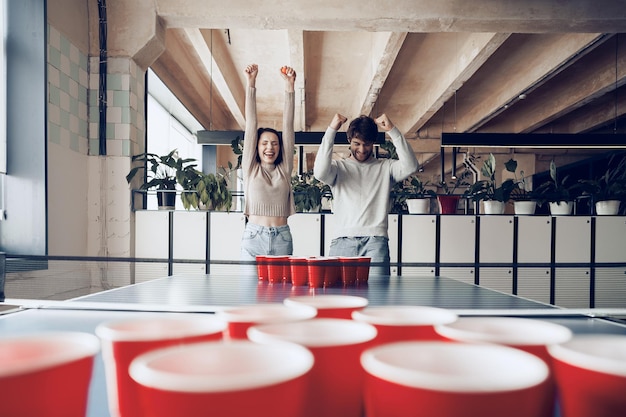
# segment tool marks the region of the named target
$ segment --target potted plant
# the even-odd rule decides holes
[[[188,210],[192,208],[207,210],[224,210],[229,211],[232,205],[232,194],[228,187],[228,183],[225,175],[220,173],[216,174],[210,173],[206,174],[192,167],[184,171],[184,174],[179,177],[184,190],[181,194],[181,198],[184,208]]]
[[[294,202],[297,212],[319,212],[321,207],[323,197],[329,197],[330,193],[330,187],[318,180],[314,177],[312,171],[308,171],[298,175],[294,175],[292,178],[291,183],[294,196]]]
[[[422,181],[417,174],[414,174],[409,177],[400,183],[402,186],[402,191],[398,197],[401,204],[405,203],[408,213],[413,214],[428,214],[430,210],[430,198],[436,198],[437,195],[435,191],[427,187],[430,185],[430,181]]]
[[[596,214],[601,215],[617,215],[622,201],[626,200],[626,155],[623,155],[619,161],[615,161],[616,154],[612,154],[609,160],[607,168],[603,175],[598,178],[591,180],[580,180],[583,190],[583,194],[591,196],[595,205]]]
[[[471,185],[465,179],[472,174],[471,170],[467,169],[467,164],[466,167],[457,177],[445,182],[443,178],[437,183],[438,191],[442,190],[436,194],[440,212],[440,214],[455,214],[462,194],[454,194],[459,187],[465,187]]]
[[[561,179],[559,179],[555,162],[551,159],[550,166],[550,179],[537,187],[534,193],[540,206],[547,202],[549,203],[550,211],[551,215],[568,215],[572,213],[573,206],[575,199],[582,194],[584,187],[579,183],[570,181],[570,176],[567,175]]]
[[[486,214],[500,214],[504,213],[505,204],[510,198],[512,192],[516,186],[514,179],[507,179],[498,185],[496,178],[496,163],[495,156],[490,153],[488,158],[484,160],[480,170],[484,179],[477,181],[473,184],[465,191],[464,196],[475,202],[483,201]],[[510,172],[514,172],[517,166],[517,162],[511,159],[505,165],[505,169]]]
[[[515,182],[516,185],[512,191],[510,196],[513,201],[515,214],[518,215],[531,215],[535,213],[537,203],[534,198],[534,194],[530,189],[530,185],[527,181],[527,177],[525,176],[524,171],[520,171],[520,177],[517,176],[517,162],[512,159],[506,163],[511,165],[507,168],[509,171],[513,170]]]
[[[152,153],[143,153],[132,157],[132,162],[142,162],[142,165],[133,167],[126,176],[126,179],[129,184],[140,170],[145,170],[144,182],[139,187],[140,190],[147,190],[154,189],[156,190],[159,209],[174,209],[178,179],[183,175],[184,170],[192,166],[190,163],[196,159],[180,159],[176,148],[167,154],[162,156]]]

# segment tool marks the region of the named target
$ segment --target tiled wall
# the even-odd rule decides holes
[[[99,56],[89,58],[54,27],[48,26],[48,82],[49,86],[48,109],[48,140],[79,153],[87,155],[99,155],[99,105],[98,101],[99,81]],[[129,156],[142,151],[137,144],[142,143],[145,129],[144,116],[144,91],[145,87],[144,72],[128,57],[108,59],[107,66],[107,124],[106,128],[107,156]]]
[[[79,153],[88,154],[88,98],[90,93],[88,87],[88,57],[84,54],[57,30],[53,27],[48,26],[48,127],[48,140]]]

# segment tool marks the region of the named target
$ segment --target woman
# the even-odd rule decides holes
[[[244,138],[242,164],[245,199],[243,213],[248,218],[242,239],[241,261],[254,261],[257,255],[291,255],[293,251],[292,236],[287,221],[289,215],[295,214],[295,209],[291,184],[291,175],[293,168],[294,138],[294,113],[295,99],[294,87],[296,72],[290,67],[281,68],[280,73],[285,82],[285,104],[283,116],[283,137],[276,130],[268,128],[257,128],[256,97],[256,79],[259,67],[255,64],[250,64],[244,70],[247,80],[247,86],[245,108],[246,125]]]

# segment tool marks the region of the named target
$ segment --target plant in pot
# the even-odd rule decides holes
[[[527,177],[525,176],[524,171],[520,171],[520,176],[517,175],[517,162],[511,159],[504,165],[510,164],[507,168],[507,170],[514,173],[515,183],[516,185],[511,193],[511,200],[513,200],[515,213],[517,215],[531,215],[535,213],[537,203],[535,200],[534,192],[530,189],[530,185],[527,181]]]
[[[184,208],[188,210],[193,207],[193,208],[205,210],[224,210],[229,211],[232,205],[232,194],[228,187],[226,176],[220,173],[216,174],[210,173],[206,174],[193,168],[184,171],[183,175],[180,176],[180,182],[184,190],[181,194],[181,198]]]
[[[610,157],[606,171],[598,178],[591,180],[581,180],[578,182],[582,185],[584,195],[590,195],[594,202],[596,214],[601,215],[618,215],[621,202],[626,201],[626,155],[623,155],[617,162],[615,154]]]
[[[152,189],[156,190],[159,209],[174,209],[178,179],[181,175],[190,165],[196,159],[181,159],[178,155],[178,151],[175,149],[165,155],[159,155],[152,153],[144,153],[136,155],[132,157],[132,162],[140,162],[143,164],[133,167],[126,176],[126,180],[130,184],[140,170],[145,170],[144,182],[139,187],[140,190],[148,190]]]
[[[417,174],[414,174],[409,177],[400,183],[402,186],[402,191],[399,197],[406,206],[407,210],[410,214],[428,214],[430,210],[430,198],[436,198],[437,195],[435,191],[427,187],[430,185],[430,181],[422,181]]]
[[[512,192],[516,186],[514,179],[506,179],[499,186],[496,179],[496,162],[494,154],[490,154],[488,158],[484,160],[480,171],[484,178],[475,182],[465,191],[464,196],[475,202],[483,201],[486,214],[501,214],[504,212],[505,204],[510,198]],[[517,165],[516,161],[510,159],[505,165],[506,170],[510,172],[515,172]]]
[[[297,212],[319,212],[322,202],[323,197],[331,198],[330,187],[318,180],[314,177],[312,171],[308,171],[298,175],[294,175],[292,178],[291,183],[294,196],[294,202]]]
[[[557,168],[553,159],[550,163],[550,179],[542,183],[536,188],[534,192],[537,202],[540,206],[547,202],[550,208],[551,215],[568,215],[572,213],[573,205],[576,198],[582,195],[585,186],[578,182],[570,181],[570,176],[567,175],[560,179],[557,172]]]
[[[456,178],[449,181],[442,179],[437,183],[438,191],[436,195],[438,202],[440,214],[455,214],[462,194],[455,194],[455,193],[459,187],[466,187],[470,185],[466,179],[473,173],[468,169],[464,169]]]

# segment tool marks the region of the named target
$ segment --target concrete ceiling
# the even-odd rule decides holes
[[[350,118],[363,114],[377,115],[385,112],[407,137],[421,161],[439,153],[441,132],[558,133],[612,132],[626,111],[626,34],[626,2],[519,0],[481,0],[469,2],[462,0],[317,1],[173,0],[150,0],[159,25],[164,28],[164,51],[149,65],[207,130],[243,130],[245,79],[241,70],[250,62],[260,66],[257,96],[260,125],[282,129],[283,83],[278,70],[283,65],[293,66],[297,73],[296,96],[296,131],[324,131],[336,111]]]

